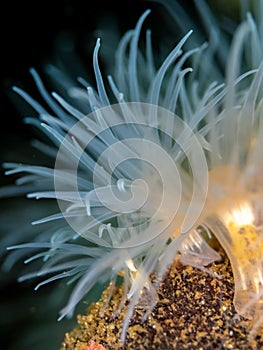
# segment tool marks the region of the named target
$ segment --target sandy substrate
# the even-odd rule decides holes
[[[234,282],[229,261],[223,254],[222,260],[211,265],[208,269],[220,275],[220,279],[207,273],[188,266],[182,266],[176,259],[169,270],[158,292],[159,301],[147,320],[142,323],[141,318],[144,306],[137,307],[132,317],[124,346],[120,341],[120,336],[123,320],[123,316],[127,307],[127,303],[118,317],[114,316],[122,295],[122,287],[116,287],[111,300],[102,317],[101,311],[107,297],[108,289],[104,292],[101,300],[91,305],[87,311],[87,315],[78,315],[78,326],[66,335],[60,350],[96,350],[113,349],[126,350],[130,349],[145,350],[196,349],[200,350],[233,349],[240,350],[263,349],[263,334],[262,329],[255,337],[249,337],[249,321],[237,315],[233,306]]]

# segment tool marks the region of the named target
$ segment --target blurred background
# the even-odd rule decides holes
[[[134,26],[139,16],[147,6],[139,1],[125,1],[125,10],[121,1],[108,2],[99,0],[95,2],[74,0],[54,1],[47,0],[42,2],[18,1],[6,1],[1,4],[1,58],[0,79],[1,83],[0,104],[0,164],[6,161],[21,162],[31,164],[43,163],[47,165],[49,160],[44,157],[34,149],[30,145],[33,138],[39,136],[37,130],[23,123],[23,118],[32,114],[32,110],[12,91],[12,86],[16,85],[24,89],[37,98],[36,88],[29,71],[29,67],[35,67],[41,76],[45,63],[61,61],[69,65],[72,75],[82,75],[90,81],[94,80],[92,69],[92,52],[97,36],[106,36],[110,41],[111,30],[104,31],[109,26],[113,28],[116,33],[112,47],[116,44],[117,37],[127,29]],[[17,279],[23,267],[22,261],[8,271],[0,271],[0,349],[7,350],[27,349],[52,350],[58,349],[64,337],[64,333],[74,327],[76,319],[57,321],[59,311],[65,304],[68,292],[63,284],[55,283],[42,288],[38,291],[34,291],[36,280],[18,284]],[[0,199],[0,239],[1,265],[5,259],[5,246],[8,245],[8,240],[14,233],[27,235],[28,231],[32,230],[30,223],[33,219],[42,216],[37,207],[30,201],[22,197],[20,198]],[[74,62],[70,59],[67,45],[75,44],[76,52],[81,56],[83,65]],[[0,168],[0,186],[11,184],[15,177],[5,177]],[[126,10],[129,15],[124,17]]]
[[[32,115],[32,111],[12,90],[12,86],[17,85],[39,99],[35,85],[29,71],[29,67],[35,67],[45,81],[43,68],[46,63],[53,62],[61,62],[69,67],[72,76],[81,75],[91,82],[94,80],[92,68],[92,52],[98,35],[102,38],[102,47],[105,41],[105,51],[103,56],[111,57],[114,52],[119,36],[127,30],[134,27],[138,18],[149,5],[143,1],[129,0],[125,1],[125,8],[123,1],[80,1],[76,0],[54,1],[47,0],[42,2],[16,1],[5,1],[1,6],[1,58],[0,79],[1,83],[0,104],[0,163],[7,161],[34,164],[43,163],[47,165],[50,161],[30,146],[33,138],[40,136],[37,130],[23,123],[23,117]],[[33,349],[44,350],[54,350],[59,348],[66,331],[72,329],[76,323],[75,319],[58,322],[57,318],[60,310],[65,304],[69,291],[62,283],[55,283],[34,291],[36,280],[18,284],[17,277],[22,273],[23,265],[21,261],[9,271],[0,271],[0,349],[7,350]],[[0,238],[1,266],[6,257],[5,247],[13,235],[27,235],[32,229],[30,222],[36,218],[42,217],[39,207],[22,196],[22,198],[0,199]],[[13,183],[14,177],[4,177],[4,171],[0,168],[0,187]],[[81,59],[80,63],[73,60],[70,53],[72,44]],[[109,69],[113,62],[107,62]],[[109,40],[111,45],[106,45]]]

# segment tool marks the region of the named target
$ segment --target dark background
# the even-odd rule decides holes
[[[72,34],[77,43],[77,47],[87,68],[86,74],[92,80],[91,64],[92,60],[92,52],[97,36],[102,34],[100,30],[106,18],[116,18],[115,24],[120,34],[134,27],[139,17],[145,9],[149,7],[150,3],[145,1],[130,0],[120,1],[82,1],[76,0],[54,1],[3,1],[0,7],[0,46],[1,50],[0,71],[0,163],[7,161],[21,161],[35,164],[39,157],[30,146],[30,141],[35,135],[33,128],[23,123],[23,118],[27,112],[24,105],[20,104],[21,100],[12,92],[12,86],[16,85],[23,88],[34,96],[36,89],[32,78],[28,71],[30,67],[35,67],[41,75],[43,69],[43,65],[53,59],[57,38],[65,34]],[[38,291],[34,292],[35,281],[22,283],[17,283],[16,279],[20,272],[22,266],[16,265],[9,273],[0,271],[0,349],[7,350],[53,350],[58,349],[65,332],[73,328],[75,320],[65,320],[59,323],[56,320],[60,309],[65,305],[65,288],[58,283],[43,287]],[[3,237],[9,233],[10,226],[15,226],[19,230],[19,211],[26,203],[26,199],[0,199],[0,245]],[[0,168],[0,187],[13,182],[12,178],[3,175],[3,169]],[[53,309],[48,306],[52,295]],[[4,261],[5,254],[1,254],[0,259]]]
[[[11,91],[12,85],[33,89],[32,79],[27,70],[32,66],[41,71],[42,65],[52,57],[57,37],[62,33],[72,32],[78,41],[83,41],[86,46],[83,51],[86,55],[85,59],[90,60],[89,54],[92,50],[96,39],[98,22],[105,17],[116,17],[118,26],[121,32],[133,27],[142,10],[148,7],[148,2],[133,0],[111,2],[98,0],[93,2],[76,0],[54,1],[48,0],[44,2],[38,1],[4,1],[0,8],[1,28],[0,36],[1,60],[0,78],[1,82],[1,93],[0,110],[1,122],[0,126],[1,140],[1,155],[2,159],[3,148],[8,149],[12,148],[16,142],[14,135],[19,139],[25,135],[28,139],[28,128],[23,126],[21,113],[16,109],[16,103],[13,103],[14,95]],[[11,144],[7,141],[12,137]],[[128,16],[123,16],[127,10]],[[91,63],[87,60],[87,66]]]

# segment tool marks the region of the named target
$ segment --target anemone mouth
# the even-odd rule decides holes
[[[230,261],[231,267],[233,272],[235,285],[234,302],[235,307],[238,313],[252,321],[254,325],[259,318],[262,312],[263,279],[262,270],[263,265],[262,254],[263,249],[262,224],[258,226],[259,219],[255,204],[246,200],[237,202],[232,208],[225,209],[217,216],[210,217],[205,220],[205,224],[208,228],[215,236],[228,257]]]
[[[231,267],[233,272],[235,285],[234,302],[235,309],[238,313],[246,318],[251,320],[251,329],[259,327],[262,313],[263,277],[262,271],[263,265],[262,255],[263,249],[262,224],[262,192],[261,187],[262,182],[258,177],[261,166],[260,161],[257,171],[250,160],[254,157],[254,151],[258,147],[254,141],[252,149],[249,146],[246,162],[242,162],[242,166],[240,166],[239,157],[234,158],[237,161],[227,164],[218,166],[209,172],[209,188],[206,208],[200,218],[199,223],[208,229],[216,238],[230,260]],[[206,246],[200,244],[201,249],[204,253]],[[207,257],[213,256],[208,252]]]

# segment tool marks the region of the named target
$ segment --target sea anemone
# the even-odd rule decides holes
[[[20,193],[26,193],[28,198],[54,200],[57,204],[57,212],[33,222],[40,232],[40,225],[46,226],[31,242],[9,246],[11,251],[6,264],[10,265],[30,252],[37,250],[36,254],[26,258],[26,264],[42,258],[43,268],[20,277],[20,281],[36,277],[51,276],[38,284],[36,288],[55,280],[67,278],[70,283],[76,283],[68,302],[61,312],[60,318],[73,315],[76,306],[98,282],[114,284],[121,280],[124,286],[124,294],[117,313],[129,298],[129,306],[123,323],[122,338],[123,342],[135,305],[142,304],[145,309],[144,317],[148,316],[157,301],[156,291],[169,265],[178,256],[184,264],[189,264],[212,273],[206,266],[220,258],[220,254],[208,245],[204,233],[216,237],[230,258],[235,280],[235,306],[238,312],[252,319],[253,330],[262,324],[263,280],[261,204],[262,169],[261,150],[263,139],[262,118],[263,66],[262,62],[263,20],[263,3],[255,3],[255,13],[259,14],[258,21],[249,13],[235,31],[231,45],[219,46],[227,40],[216,24],[212,27],[210,41],[201,44],[202,36],[189,30],[157,67],[151,41],[151,33],[148,29],[142,45],[142,28],[151,11],[143,12],[134,29],[127,32],[120,41],[116,54],[115,72],[106,79],[100,70],[99,61],[100,39],[96,42],[93,55],[93,66],[96,83],[95,88],[82,78],[72,85],[62,71],[50,64],[47,68],[48,73],[64,90],[64,95],[54,92],[49,94],[35,68],[30,72],[43,99],[44,107],[19,87],[14,87],[14,91],[19,95],[39,114],[39,118],[26,118],[26,122],[39,128],[53,145],[36,144],[39,149],[54,159],[54,167],[22,164],[5,163],[6,174],[25,174],[17,180]],[[204,1],[199,1],[197,6],[207,28],[214,20]],[[162,1],[174,17],[182,10],[175,2]],[[220,69],[220,64],[226,59],[225,76]],[[14,190],[3,188],[1,194],[5,196]],[[182,23],[188,17],[183,11]]]

